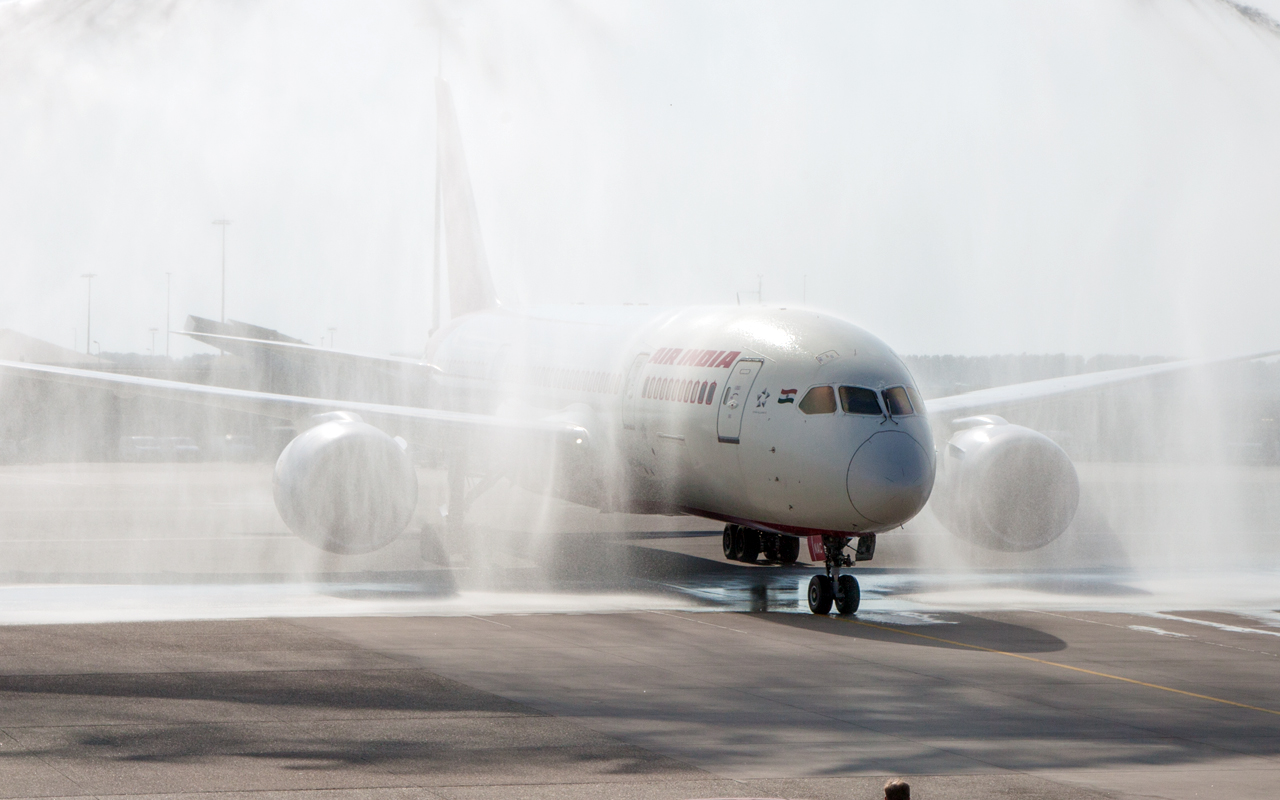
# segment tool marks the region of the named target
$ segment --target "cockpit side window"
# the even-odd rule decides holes
[[[867,388],[847,386],[842,386],[838,389],[843,412],[851,414],[872,415],[879,416],[883,414],[875,391]]]
[[[891,416],[906,416],[914,413],[911,401],[904,387],[899,386],[886,389],[882,392],[886,407]]]
[[[912,406],[917,414],[925,414],[925,406],[920,396],[914,387],[908,385],[905,388]]]
[[[835,390],[830,386],[818,386],[810,389],[799,403],[799,409],[806,414],[827,414],[834,413],[836,409]]]

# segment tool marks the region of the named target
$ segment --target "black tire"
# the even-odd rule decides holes
[[[734,551],[733,530],[736,526],[727,524],[724,529],[722,540],[722,546],[725,559],[734,560]]]
[[[816,575],[811,578],[808,589],[808,601],[811,612],[820,615],[829,614],[834,600],[831,581],[827,575]]]
[[[840,590],[839,594],[835,599],[835,603],[838,613],[842,615],[851,615],[856,613],[860,604],[860,586],[854,575],[839,575],[838,585]]]
[[[753,529],[742,528],[742,546],[740,552],[740,560],[747,563],[755,563],[760,553],[761,545],[760,532]]]
[[[734,525],[731,533],[732,551],[729,557],[733,560],[742,560],[743,548],[743,527]]]
[[[796,563],[800,552],[800,545],[801,541],[799,537],[787,536],[779,536],[778,550],[779,552],[779,560],[782,564],[789,565]]]

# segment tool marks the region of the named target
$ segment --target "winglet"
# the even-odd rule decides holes
[[[447,260],[450,317],[454,317],[495,306],[499,304],[487,262],[455,108],[448,83],[437,77],[437,204],[442,213],[445,253]]]

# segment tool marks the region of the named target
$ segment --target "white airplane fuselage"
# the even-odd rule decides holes
[[[912,377],[902,361],[884,342],[847,321],[802,308],[687,307],[676,309],[570,306],[476,312],[455,320],[433,338],[426,357],[442,370],[432,405],[461,411],[567,419],[592,432],[584,459],[564,459],[548,471],[545,461],[523,480],[566,499],[607,510],[692,513],[789,535],[874,533],[899,526],[921,511],[933,486],[936,465],[933,438]]]

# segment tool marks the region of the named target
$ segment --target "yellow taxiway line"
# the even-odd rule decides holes
[[[836,617],[842,621],[867,627],[989,653],[1001,655],[1100,677],[1236,707],[1257,711],[1268,714],[1280,716],[1280,711],[1251,705],[1119,676],[1019,654],[942,638],[858,620]]]

